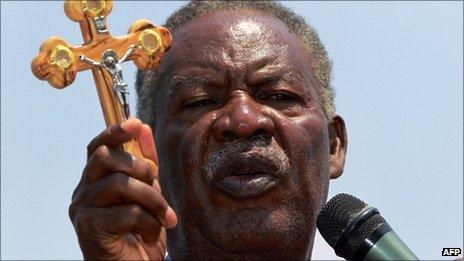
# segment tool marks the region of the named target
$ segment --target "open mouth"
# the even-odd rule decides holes
[[[250,173],[242,173],[238,174],[234,173],[219,180],[214,184],[218,187],[225,192],[236,197],[241,198],[247,198],[260,196],[273,188],[278,184],[278,179],[270,175],[264,173],[258,172],[254,172]]]
[[[257,149],[234,153],[220,154],[219,157],[211,159],[208,165],[207,174],[213,185],[222,191],[231,196],[239,198],[247,198],[263,196],[267,192],[274,188],[288,175],[289,171],[288,159],[283,153],[276,150],[267,149]]]

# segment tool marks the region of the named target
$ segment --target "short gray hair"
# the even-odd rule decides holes
[[[314,65],[315,77],[318,85],[317,88],[322,107],[325,115],[329,121],[333,118],[335,112],[334,97],[334,91],[331,85],[331,74],[332,64],[323,45],[320,40],[316,31],[311,26],[307,24],[302,16],[296,14],[291,10],[274,1],[192,1],[179,9],[168,18],[164,26],[173,32],[178,28],[203,14],[220,10],[225,10],[250,9],[262,11],[273,15],[285,23],[295,34],[299,36],[311,56],[314,60]],[[155,117],[155,107],[156,91],[154,87],[158,79],[158,75],[156,70],[150,71],[138,70],[136,79],[137,105],[138,115],[141,120],[151,125],[154,121]]]

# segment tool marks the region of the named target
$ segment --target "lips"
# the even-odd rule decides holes
[[[262,196],[267,192],[276,187],[285,175],[285,173],[281,159],[278,155],[269,151],[260,150],[250,151],[243,153],[238,153],[225,159],[221,159],[222,162],[217,162],[212,173],[212,184],[223,192],[231,196],[239,198],[249,198]]]
[[[244,198],[260,196],[262,194],[276,186],[278,184],[278,180],[269,175],[265,174],[255,173],[248,173],[241,175],[234,175],[228,176],[216,183],[215,183],[220,189],[229,194],[239,198]]]

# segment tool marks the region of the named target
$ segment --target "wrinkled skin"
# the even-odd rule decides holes
[[[173,35],[174,41],[172,48],[163,61],[156,109],[157,114],[154,126],[160,163],[161,185],[172,207],[176,210],[180,223],[174,230],[168,231],[168,251],[174,259],[196,257],[201,259],[218,258],[252,258],[279,259],[292,258],[301,259],[310,257],[315,229],[316,214],[326,200],[329,178],[336,178],[342,173],[346,146],[346,137],[343,120],[337,116],[330,124],[325,117],[317,93],[311,59],[296,35],[290,32],[287,26],[273,16],[253,11],[220,11],[200,17],[176,30]],[[239,199],[217,189],[207,174],[204,166],[208,165],[212,154],[229,146],[235,140],[251,140],[256,136],[265,137],[268,150],[285,152],[291,166],[284,170],[285,174],[276,187],[259,197]],[[230,159],[238,156],[231,154]]]
[[[326,200],[329,180],[340,176],[343,171],[347,143],[344,122],[338,115],[329,122],[324,115],[317,91],[312,59],[299,40],[281,21],[270,15],[251,10],[219,11],[199,17],[174,31],[172,48],[166,55],[160,68],[160,77],[157,83],[156,118],[151,127],[155,130],[156,150],[151,128],[134,119],[109,127],[88,145],[88,161],[69,210],[84,257],[90,259],[163,259],[166,248],[173,259],[310,259],[312,250],[316,215]],[[141,144],[144,160],[117,149],[119,144],[136,137]],[[159,162],[159,174],[150,167],[150,162]],[[233,180],[228,186],[224,186],[223,180]]]

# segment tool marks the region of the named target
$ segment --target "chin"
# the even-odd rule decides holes
[[[216,218],[208,222],[197,222],[198,228],[201,234],[216,247],[226,254],[237,254],[241,255],[248,254],[250,258],[261,256],[268,254],[272,257],[272,252],[282,252],[282,248],[287,248],[287,243],[299,241],[294,237],[300,237],[302,232],[301,228],[305,222],[303,215],[287,207],[283,206],[279,208],[271,211],[257,207],[249,207],[218,215],[216,213]],[[298,240],[302,242],[306,240]]]

